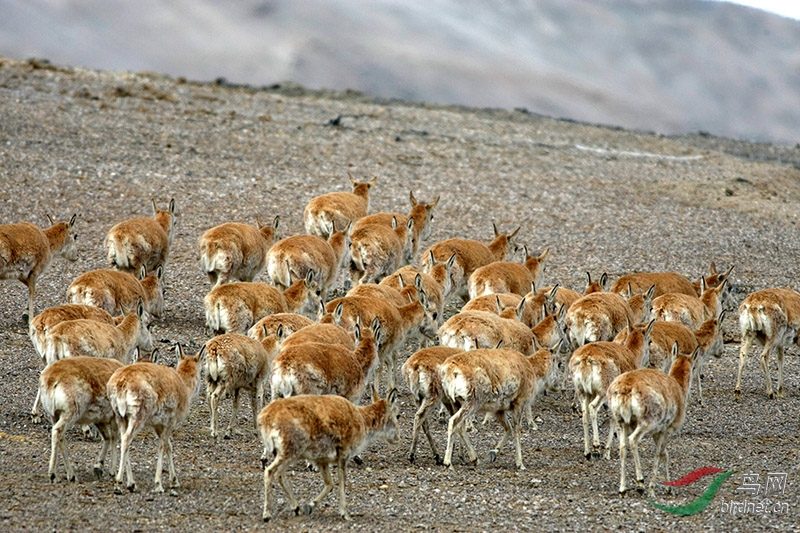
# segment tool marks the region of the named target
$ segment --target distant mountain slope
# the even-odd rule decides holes
[[[608,1],[558,0],[489,2],[474,0],[378,1],[176,0],[171,2],[151,0],[0,0],[0,55],[16,58],[39,56],[61,63],[122,70],[152,70],[195,79],[211,79],[221,76],[233,81],[263,85],[289,79],[312,88],[357,89],[379,96],[486,107],[523,107],[544,114],[669,133],[703,130],[736,138],[797,143],[800,135],[800,22],[735,5],[698,0]]]

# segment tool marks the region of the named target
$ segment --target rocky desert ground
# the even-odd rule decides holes
[[[490,241],[493,221],[503,231],[521,225],[520,240],[535,251],[551,248],[543,281],[582,290],[588,273],[615,278],[627,272],[673,270],[696,280],[714,261],[719,268],[732,266],[736,303],[751,291],[769,287],[797,287],[799,249],[800,147],[744,143],[699,134],[675,137],[551,119],[519,110],[470,109],[378,100],[354,92],[313,92],[289,85],[260,88],[191,82],[155,74],[82,70],[35,60],[22,62],[0,59],[0,223],[28,221],[45,226],[47,213],[60,220],[78,213],[79,259],[72,263],[56,258],[39,281],[36,310],[64,303],[67,285],[82,272],[105,266],[102,238],[115,222],[151,213],[151,200],[163,205],[174,197],[178,213],[175,239],[166,270],[166,312],[152,330],[169,364],[175,342],[197,351],[206,340],[202,299],[210,287],[197,262],[197,240],[204,230],[226,221],[270,220],[280,214],[283,236],[302,232],[302,208],[312,196],[349,187],[348,173],[365,178],[377,177],[369,211],[407,211],[409,190],[425,201],[441,195],[430,243],[453,236]],[[68,436],[78,482],[48,482],[49,423],[32,424],[30,411],[41,366],[22,321],[27,293],[22,283],[6,280],[0,293],[0,399],[0,526],[4,530],[135,530],[426,530],[449,531],[522,530],[793,530],[798,524],[800,365],[795,348],[786,354],[784,398],[768,399],[756,354],[751,354],[744,374],[742,401],[733,402],[740,339],[736,312],[727,315],[725,355],[707,365],[704,377],[705,406],[692,399],[684,429],[669,442],[672,479],[707,465],[734,472],[702,513],[684,517],[661,511],[635,492],[618,496],[619,460],[587,462],[582,456],[582,427],[567,398],[550,394],[534,405],[539,430],[523,429],[524,472],[514,468],[513,446],[507,445],[493,464],[485,456],[500,434],[498,424],[477,425],[472,434],[481,460],[476,468],[456,461],[452,470],[436,465],[424,442],[413,465],[407,459],[414,408],[408,388],[401,387],[401,444],[374,444],[363,454],[364,464],[349,469],[347,494],[352,523],[339,519],[335,492],[311,516],[291,516],[279,488],[274,486],[277,517],[265,526],[261,521],[263,486],[259,443],[244,408],[234,439],[215,441],[208,432],[209,411],[201,392],[174,438],[175,462],[182,487],[173,494],[151,494],[157,442],[149,433],[135,440],[131,457],[140,492],[115,496],[113,479],[95,480],[90,467],[99,444],[74,428]],[[729,503],[761,502],[765,498],[737,491],[748,474],[786,473],[784,492],[765,496],[785,505],[783,513],[731,513]],[[710,477],[672,491],[658,486],[655,502],[677,506],[696,500],[712,481]],[[304,500],[322,487],[320,476],[297,464],[289,477]],[[446,426],[433,422],[434,438],[444,447]],[[649,480],[653,445],[643,448],[644,469]],[[230,402],[224,402],[222,420],[230,415]]]

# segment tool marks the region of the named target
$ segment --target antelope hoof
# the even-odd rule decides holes
[[[50,473],[49,478],[51,483],[55,483],[56,475],[55,473]]]
[[[435,464],[439,465],[443,465],[444,461],[443,460],[439,454],[435,454],[434,457]]]
[[[351,519],[350,515],[346,512],[341,512],[340,515],[343,520],[347,521],[351,521]]]
[[[738,401],[742,400],[741,399],[741,393],[738,389],[734,391],[735,400]]]
[[[770,392],[768,395],[769,399],[772,400],[776,398],[775,394],[774,392]]]
[[[117,484],[116,486],[115,484],[114,493],[116,495],[122,495],[123,493],[121,484]]]
[[[135,484],[135,483],[127,486],[128,491],[131,493],[135,493],[137,492],[137,488]]]
[[[232,439],[231,438],[231,433],[226,431],[223,436],[223,439],[228,440]]]
[[[415,455],[414,453],[410,453],[409,452],[408,457],[409,462],[413,464],[415,460]]]
[[[302,507],[302,514],[306,515],[310,515],[313,509],[313,506],[309,504],[304,504]]]
[[[644,494],[645,489],[644,486],[643,479],[639,479],[641,480],[637,480],[637,487],[636,489],[639,494]]]
[[[271,514],[264,514],[262,517],[262,521],[266,523],[270,521],[272,517],[271,518]]]
[[[72,483],[75,483],[76,481],[76,476],[74,475],[70,477],[67,477],[67,480]]]
[[[262,470],[266,469],[269,463],[269,462],[266,458],[262,457],[260,460],[262,466]]]
[[[94,468],[94,475],[97,479],[97,481],[101,481],[103,478],[103,469],[98,466],[97,466],[95,467]]]
[[[32,413],[32,423],[35,424],[40,424],[41,422],[41,417],[40,415],[36,413]]]
[[[497,458],[497,451],[495,450],[490,450],[488,454],[489,463],[490,462],[495,462]]]
[[[159,485],[157,485],[152,489],[151,493],[158,494],[163,493],[165,492],[163,486]]]
[[[359,465],[359,466],[363,464],[363,460],[362,459],[359,455],[355,455],[353,458],[353,462],[357,465]]]
[[[779,398],[785,398],[785,396],[782,390],[779,390],[778,393],[777,392]]]
[[[299,516],[301,511],[301,510],[300,506],[296,506],[293,510],[293,512],[295,516]]]

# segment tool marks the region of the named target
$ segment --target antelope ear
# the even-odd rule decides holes
[[[154,215],[157,214],[158,210],[156,202],[156,201],[153,197],[152,201],[153,211]]]
[[[496,238],[499,234],[496,224],[493,221],[492,223],[493,231],[494,231],[494,235]]]
[[[517,235],[521,229],[521,226],[519,226],[509,235],[508,239],[511,240],[515,239]]]
[[[373,402],[377,402],[380,399],[378,393],[377,388],[374,384],[374,383],[370,385],[371,393],[371,395]]]
[[[71,218],[68,224],[69,228],[73,227],[76,221],[77,215],[77,213],[75,213]],[[733,268],[732,266],[731,269]]]
[[[45,215],[50,225],[51,226],[55,225],[55,223],[53,219],[49,213],[46,213]]]
[[[343,302],[339,302],[337,306],[335,307],[334,312],[334,322],[338,325],[340,325],[343,314]]]
[[[139,276],[139,278],[138,278],[140,281],[144,279],[146,276],[147,275],[146,268],[143,264],[140,269]]]
[[[541,262],[545,261],[549,254],[549,247],[547,247],[540,255],[537,259]]]
[[[169,205],[169,211],[171,215],[174,215],[176,207],[174,198],[171,198]]]
[[[410,196],[409,194],[410,202],[410,203],[412,207],[416,207],[418,204],[419,203],[415,197],[413,191],[410,191]]]
[[[175,351],[178,361],[180,361],[185,358],[183,348],[180,343],[179,341],[175,346]],[[204,351],[205,347],[205,345],[204,345],[202,350]]]
[[[427,205],[429,210],[433,210],[438,204],[440,199],[440,195],[437,195],[436,197],[431,204]]]
[[[559,353],[561,350],[563,342],[563,339],[559,339],[556,343],[551,349],[551,352],[555,353]]]
[[[278,229],[280,220],[280,215],[276,215],[273,220],[272,227],[276,230]]]
[[[394,405],[398,397],[399,393],[397,389],[396,388],[392,388],[389,392],[387,398],[387,400],[390,405]]]

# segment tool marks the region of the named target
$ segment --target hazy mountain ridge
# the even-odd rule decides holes
[[[33,0],[23,3],[0,0],[0,55],[19,58],[41,56],[62,63],[103,68],[160,71],[199,80],[223,76],[232,81],[262,85],[288,79],[312,88],[357,89],[378,96],[486,107],[524,107],[543,114],[670,133],[704,130],[730,137],[795,143],[800,137],[800,22],[738,6],[697,0],[584,2],[577,0],[484,3],[472,0],[352,2],[343,0],[282,2],[247,0],[233,4],[216,0],[163,2],[147,0],[133,4],[116,0]]]

